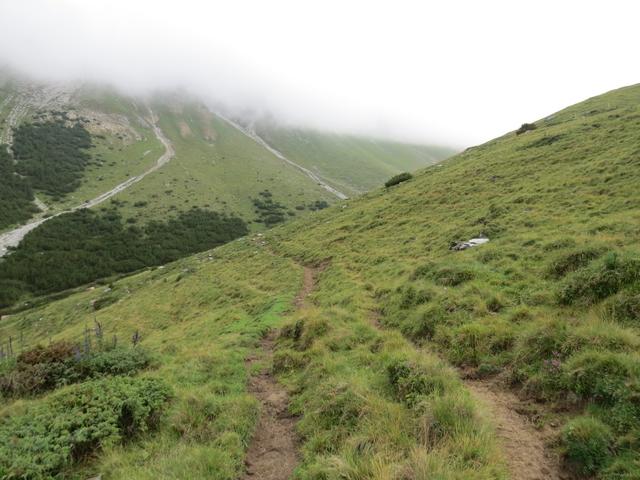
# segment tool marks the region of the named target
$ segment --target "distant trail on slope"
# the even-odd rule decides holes
[[[7,252],[9,247],[15,247],[21,242],[25,235],[45,222],[50,219],[66,213],[74,212],[80,209],[90,208],[103,202],[133,185],[141,180],[149,174],[157,170],[170,161],[175,155],[174,149],[170,141],[164,134],[157,124],[158,120],[153,111],[149,107],[150,123],[158,140],[162,143],[165,148],[165,152],[161,155],[153,166],[141,174],[130,178],[116,186],[110,190],[92,199],[77,206],[48,217],[33,221],[0,235],[0,257],[4,256]]]
[[[337,197],[342,200],[348,199],[348,196],[331,186],[318,175],[309,169],[289,159],[281,152],[270,145],[254,131],[246,128],[234,121],[219,113],[216,113],[216,115],[269,151],[274,155],[302,172],[323,188]]]

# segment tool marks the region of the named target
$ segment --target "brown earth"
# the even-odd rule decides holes
[[[262,340],[261,345],[263,353],[262,360],[266,360],[267,367],[257,375],[253,376],[249,383],[249,392],[255,396],[261,403],[261,413],[259,421],[248,450],[246,460],[246,472],[242,479],[279,480],[287,480],[292,474],[299,460],[298,449],[298,438],[295,430],[296,418],[288,413],[289,397],[284,387],[279,384],[271,372],[272,357],[277,336],[277,331],[273,330]],[[306,297],[314,290],[316,270],[304,266],[304,276],[303,285],[294,302],[297,309],[304,307]],[[251,357],[246,363],[249,369],[260,359]]]
[[[517,412],[521,402],[514,394],[484,381],[476,380],[465,380],[465,384],[477,401],[487,409],[491,416],[490,420],[495,427],[498,438],[501,444],[502,451],[513,480],[563,480],[568,477],[561,470],[559,457],[547,448],[547,439],[545,433],[540,431],[524,416]]]

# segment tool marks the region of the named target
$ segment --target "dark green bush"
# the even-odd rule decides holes
[[[538,127],[533,123],[523,123],[516,131],[516,135],[519,135],[525,133],[525,132],[534,130]]]
[[[81,357],[76,367],[84,378],[95,377],[105,375],[130,375],[149,366],[150,361],[150,357],[144,349],[139,347],[134,348],[120,347],[102,351]]]
[[[14,141],[12,147],[16,161],[16,169],[19,174],[28,178],[32,186],[37,189],[42,190],[55,197],[60,197],[76,189],[79,185],[85,169],[91,157],[85,150],[92,146],[89,132],[79,122],[72,126],[67,126],[64,121],[56,120],[42,123],[26,123],[19,126],[14,133]]]
[[[610,429],[600,421],[592,417],[579,417],[570,421],[564,428],[561,436],[565,458],[571,467],[580,475],[591,475],[597,472],[607,461],[611,453],[611,449],[613,438]]]
[[[255,210],[255,212],[258,216],[257,222],[263,223],[267,227],[271,227],[286,220],[286,207],[283,205],[273,200],[271,192],[266,190],[259,193],[262,198],[253,198],[252,200]]]
[[[309,203],[308,206],[309,210],[314,211],[321,210],[329,207],[329,203],[323,200],[316,200],[316,201]]]
[[[128,348],[120,347],[102,351],[81,352],[80,348],[66,342],[58,342],[45,347],[39,346],[18,356],[14,365],[0,376],[0,395],[7,397],[21,397],[34,395],[66,385],[105,375],[130,375],[148,366],[150,358],[142,348]]]
[[[407,172],[404,172],[394,176],[385,182],[385,187],[390,187],[398,184],[404,182],[413,178],[413,175]]]
[[[80,210],[53,218],[27,235],[14,252],[0,262],[0,284],[7,282],[20,290],[17,294],[42,294],[55,292],[74,287],[115,274],[131,272],[145,267],[164,264],[185,256],[224,244],[248,232],[245,222],[239,217],[193,208],[163,222],[151,222],[143,227],[126,226],[118,212],[110,210],[100,214],[90,210]],[[0,306],[7,306],[20,297],[14,294],[5,299],[0,293]],[[103,300],[98,300],[99,308]]]
[[[603,299],[616,293],[625,287],[640,281],[640,260],[636,258],[622,257],[613,253],[608,255],[603,259],[577,271],[566,277],[558,292],[558,299],[561,304],[570,304],[580,301],[590,304]]]
[[[15,174],[15,166],[13,161],[7,151],[7,145],[0,144],[0,179],[3,179],[0,183],[0,231],[8,226],[28,219],[38,210],[33,203],[33,193],[29,181]]]
[[[137,379],[117,377],[81,384],[59,393],[54,394],[45,401],[29,406],[19,414],[0,418],[0,477],[30,479],[50,478],[61,474],[64,469],[90,456],[103,447],[116,444],[156,426],[160,412],[170,394],[168,387],[160,380],[151,378]]]

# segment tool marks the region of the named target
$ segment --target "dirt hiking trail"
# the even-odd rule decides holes
[[[296,419],[288,412],[289,400],[288,394],[283,386],[279,384],[271,372],[272,359],[276,340],[278,334],[277,330],[271,330],[261,342],[261,346],[263,353],[262,357],[252,357],[247,360],[247,368],[249,369],[260,360],[266,360],[267,365],[261,372],[250,379],[249,386],[249,392],[261,402],[261,413],[256,430],[250,443],[245,462],[246,471],[242,479],[279,480],[285,480],[289,479],[299,461],[298,450],[298,439],[295,429]],[[303,285],[294,302],[295,307],[300,310],[305,304],[306,298],[314,289],[317,270],[304,266],[304,276]]]
[[[543,434],[539,431],[522,415],[517,413],[516,409],[520,402],[513,393],[499,389],[486,382],[474,380],[465,380],[465,384],[476,400],[486,408],[491,417],[491,421],[495,427],[502,451],[511,475],[512,480],[563,480],[567,477],[562,474],[559,464],[559,459],[546,448]]]
[[[501,450],[509,470],[511,480],[570,480],[571,476],[562,471],[559,458],[547,448],[544,433],[537,430],[531,422],[523,415],[517,412],[521,401],[512,393],[493,385],[489,382],[464,378],[463,382],[474,398],[490,415],[489,421],[495,427]],[[370,324],[377,329],[382,328],[380,321],[380,310],[371,310],[369,316]]]

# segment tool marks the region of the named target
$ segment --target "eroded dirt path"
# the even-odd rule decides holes
[[[242,478],[246,479],[275,480],[285,480],[289,479],[299,461],[298,450],[298,441],[295,429],[296,419],[288,411],[289,397],[285,388],[277,382],[271,371],[272,360],[276,339],[278,334],[276,330],[271,330],[261,343],[263,354],[260,358],[254,357],[247,360],[247,368],[251,369],[258,361],[264,361],[267,366],[258,374],[252,377],[249,383],[249,392],[261,402],[261,415],[246,456],[246,471]],[[295,308],[300,309],[305,305],[307,297],[314,289],[317,270],[304,266],[304,276],[303,285],[294,302]]]
[[[463,379],[466,387],[471,393],[474,398],[490,415],[489,421],[495,427],[501,450],[509,470],[511,480],[565,480],[572,477],[561,470],[559,455],[553,453],[547,446],[548,439],[544,432],[539,431],[526,417],[518,412],[521,402],[512,392],[502,389],[486,381],[470,379]],[[369,322],[376,329],[381,329],[380,316],[379,310],[371,310],[369,316]]]
[[[558,457],[547,449],[544,434],[536,429],[525,417],[516,411],[520,402],[513,393],[493,387],[490,383],[476,380],[465,380],[465,384],[475,399],[487,409],[491,416],[491,421],[495,427],[502,451],[513,480],[560,480],[568,477],[562,475]]]

